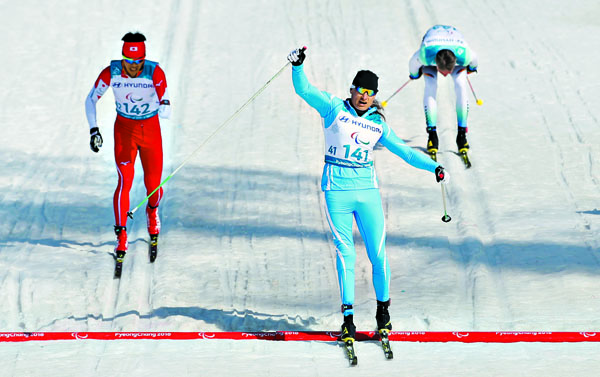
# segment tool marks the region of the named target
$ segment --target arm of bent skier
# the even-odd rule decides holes
[[[295,91],[303,99],[312,107],[316,109],[324,119],[332,110],[332,97],[326,93],[319,90],[308,81],[303,69],[303,65],[292,67],[292,79]]]
[[[417,79],[421,77],[423,64],[421,61],[420,56],[420,49],[413,54],[413,55],[409,61],[409,75],[410,79]]]
[[[478,59],[476,53],[472,50],[470,51],[471,55],[471,59],[467,66],[468,71],[469,73],[476,72],[477,72],[478,66]]]
[[[409,164],[414,167],[431,172],[435,172],[435,169],[440,165],[424,154],[417,151],[404,143],[385,122],[383,125],[383,134],[379,142],[393,153],[400,157]]]

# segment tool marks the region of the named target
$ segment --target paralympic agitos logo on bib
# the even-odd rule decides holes
[[[143,98],[135,98],[133,97],[133,93],[128,93],[125,97],[126,99],[132,103],[139,102],[143,100]]]
[[[357,144],[369,145],[371,141],[365,142],[359,139],[359,133],[357,132],[355,132],[351,134],[351,137],[355,142]]]
[[[339,119],[340,122],[352,124],[368,130],[374,132],[381,134],[383,132],[380,128],[367,123],[362,122],[355,119],[351,119],[347,116],[341,116]]]

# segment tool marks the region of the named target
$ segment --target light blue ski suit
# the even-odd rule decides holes
[[[327,219],[332,232],[337,255],[337,270],[342,304],[349,305],[354,304],[354,275],[356,254],[352,234],[352,225],[355,218],[372,266],[372,278],[377,300],[386,302],[389,298],[390,270],[385,251],[385,222],[375,169],[373,163],[373,149],[378,142],[413,166],[433,173],[439,164],[427,156],[414,150],[403,142],[384,121],[374,105],[360,117],[347,99],[343,100],[328,93],[317,89],[309,83],[303,69],[303,65],[292,67],[292,79],[296,93],[317,110],[323,119],[325,138],[325,163],[321,182],[321,186],[325,196]],[[353,314],[353,309],[348,309],[343,315]]]

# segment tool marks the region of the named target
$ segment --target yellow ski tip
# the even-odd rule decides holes
[[[476,101],[477,105],[480,105],[480,107],[483,103],[484,102],[480,99],[479,99]]]

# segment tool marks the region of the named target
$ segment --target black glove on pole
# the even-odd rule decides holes
[[[293,66],[298,66],[302,65],[306,57],[305,52],[306,48],[308,47],[302,47],[291,52],[288,56],[288,61],[290,61]]]
[[[435,170],[436,180],[438,183],[444,181],[445,177],[445,172],[444,168],[440,165]]]

